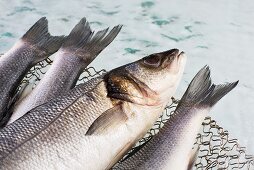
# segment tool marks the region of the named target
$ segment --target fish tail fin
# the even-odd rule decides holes
[[[43,53],[41,53],[45,58],[54,53],[60,48],[64,40],[64,36],[51,36],[48,30],[48,20],[45,18],[47,17],[43,17],[37,21],[23,36],[21,39],[26,42],[33,46],[36,46]],[[43,57],[42,61],[44,59]]]
[[[205,66],[198,72],[189,85],[181,100],[179,104],[180,106],[184,104],[184,105],[188,105],[195,106],[199,108],[210,108],[212,107],[223,97],[234,88],[235,88],[238,83],[238,81],[231,83],[229,83],[217,85],[211,83],[210,70],[208,66]]]
[[[239,81],[235,81],[237,82],[228,83],[217,85],[215,85],[215,87],[213,91],[203,100],[202,104],[207,105],[211,107],[213,106],[223,97],[233,89],[236,87]]]
[[[116,26],[107,34],[109,28],[99,31],[95,33],[91,30],[90,26],[86,18],[82,18],[80,22],[73,28],[71,32],[67,37],[61,48],[61,50],[62,50],[67,53],[74,54],[79,57],[87,63],[89,63],[96,58],[97,55],[113,41],[120,31],[122,26],[120,25]]]

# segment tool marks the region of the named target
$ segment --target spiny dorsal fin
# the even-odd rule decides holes
[[[37,46],[41,49],[39,50],[44,50],[47,54],[47,56],[54,53],[55,52],[60,48],[64,40],[64,36],[51,36],[48,31],[48,22],[46,18],[47,17],[43,17],[37,21],[23,36],[21,39],[26,42],[34,46]]]

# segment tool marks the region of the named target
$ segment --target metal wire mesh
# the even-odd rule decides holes
[[[197,136],[196,140],[195,145],[200,147],[199,153],[195,164],[194,169],[203,170],[213,170],[218,169],[222,170],[237,169],[254,169],[254,155],[247,155],[245,148],[240,146],[237,139],[233,139],[229,137],[229,133],[217,124],[211,117],[207,117],[202,124],[202,130]],[[166,107],[163,113],[160,117],[155,123],[152,129],[150,129],[147,133],[126,156],[134,150],[140,145],[148,141],[152,136],[156,134],[159,130],[170,117],[172,115],[177,104],[176,100],[172,98],[172,104]],[[27,75],[22,82],[22,84],[29,82],[34,86],[39,82],[43,75],[51,64],[53,60],[48,59],[44,61],[39,63],[31,69]],[[78,84],[89,80],[94,77],[98,76],[107,71],[103,70],[98,71],[92,67],[88,67],[82,74],[79,79]]]
[[[195,148],[200,147],[197,159],[194,166],[194,169],[201,170],[219,170],[243,169],[254,170],[254,155],[248,155],[245,148],[240,146],[237,139],[233,139],[229,137],[229,133],[217,124],[215,120],[210,117],[206,117],[202,125],[202,130],[197,136],[194,145]],[[126,156],[137,149],[141,145],[147,142],[154,135],[159,132],[159,129],[163,127],[163,126],[173,113],[177,105],[177,101],[176,103],[174,98],[171,104],[165,108],[163,113],[160,117],[155,123],[153,127],[148,132],[145,137],[140,140],[136,145]]]

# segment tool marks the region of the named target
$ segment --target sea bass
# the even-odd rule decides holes
[[[202,122],[210,110],[218,101],[235,87],[238,82],[231,83],[220,85],[211,84],[210,72],[208,67],[205,67],[199,71],[190,84],[177,107],[174,113],[159,132],[149,141],[142,146],[123,161],[117,164],[113,169],[116,170],[183,170],[192,169],[192,166],[195,160],[196,154],[190,154],[197,135],[201,127]]]
[[[54,53],[59,49],[63,42],[64,38],[63,36],[51,36],[48,32],[48,23],[47,18],[43,17],[34,24],[23,36],[10,50],[0,57],[0,97],[1,95],[0,104],[0,127],[8,120],[10,115],[6,113],[13,101],[12,101],[15,93],[19,85],[26,74],[32,66],[45,59],[49,56]]]
[[[34,169],[76,169],[95,170],[108,169],[118,161],[147,131],[157,119],[175,91],[182,76],[186,60],[185,54],[176,49],[172,49],[164,52],[152,54],[137,61],[112,70],[104,75],[93,79],[72,89],[67,93],[61,96],[33,109],[19,119],[4,128],[0,132],[0,169]]]
[[[66,39],[62,46],[57,53],[55,57],[52,65],[43,78],[32,92],[24,98],[15,106],[13,114],[8,123],[8,125],[26,113],[33,108],[42,104],[48,101],[73,88],[83,70],[95,59],[98,54],[112,42],[119,32],[122,26],[115,26],[107,35],[108,28],[104,30],[100,31],[95,34],[91,30],[88,22],[83,18],[74,28]]]

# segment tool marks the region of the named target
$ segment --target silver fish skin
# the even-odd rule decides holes
[[[121,29],[122,25],[115,26],[107,35],[108,29],[103,30],[99,31],[95,34],[90,28],[89,24],[84,17],[73,29],[57,53],[54,59],[53,64],[36,87],[32,92],[17,103],[14,109],[12,116],[8,122],[10,124],[33,108],[42,104],[48,101],[73,88],[82,72],[98,55],[98,54],[110,44],[118,34]]]
[[[186,57],[183,52],[179,53],[179,50],[174,49],[163,52],[153,54],[137,61],[117,68],[100,77],[89,81],[90,85],[82,84],[74,88],[66,94],[33,109],[16,121],[2,129],[0,132],[0,168],[5,170],[14,169],[20,170],[25,169],[51,169],[98,170],[111,168],[147,131],[157,119],[175,91],[182,76],[186,60]],[[82,89],[87,87],[91,89]]]
[[[45,59],[49,56],[57,51],[61,46],[64,40],[64,36],[51,36],[48,31],[48,23],[47,18],[43,17],[36,22],[11,49],[2,56],[0,58],[0,97],[1,95],[0,104],[0,127],[4,126],[8,122],[5,122],[9,119],[10,115],[7,111],[12,103],[13,97],[16,92],[19,85],[26,74],[32,66]]]
[[[151,140],[146,143],[124,160],[114,166],[113,170],[184,170],[191,170],[197,154],[191,154],[193,145],[202,123],[204,119],[208,114],[210,110],[218,101],[235,87],[238,82],[217,85],[211,84],[210,71],[208,67],[203,67],[197,74],[189,85],[174,113],[159,132]]]

